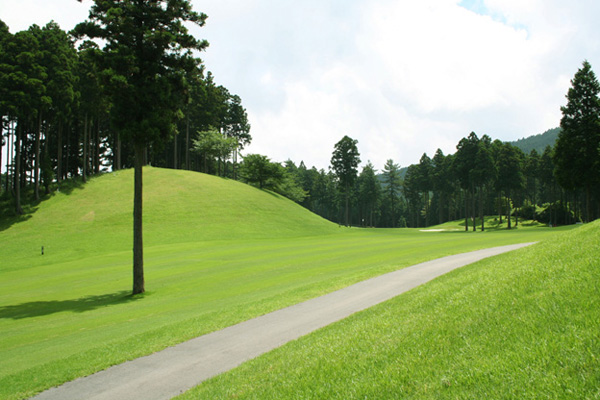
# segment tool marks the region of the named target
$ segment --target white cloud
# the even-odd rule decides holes
[[[586,58],[600,73],[600,41],[596,40],[600,3],[592,0],[434,0],[420,1],[398,0],[307,0],[300,2],[289,0],[224,0],[205,2],[193,0],[195,9],[208,14],[207,26],[193,32],[212,43],[202,57],[217,83],[240,95],[249,115],[254,143],[245,151],[262,153],[279,162],[289,159],[322,168],[328,167],[334,144],[346,134],[358,140],[363,163],[370,159],[379,170],[389,157],[402,166],[417,162],[424,151],[432,157],[438,146],[446,153],[453,152],[458,141],[472,131],[504,140],[511,140],[538,133],[558,125],[561,106],[573,75]],[[59,0],[0,0],[1,17],[14,31],[27,28],[32,23],[43,25],[53,18],[67,30],[85,18],[91,1]]]

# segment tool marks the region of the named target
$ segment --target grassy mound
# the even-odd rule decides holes
[[[459,398],[528,399],[598,398],[600,377],[600,220],[584,227],[524,249],[496,257],[462,268],[387,302],[298,340],[205,383],[184,395],[180,399],[212,398],[260,399],[293,398],[313,399],[416,398],[455,399]]]
[[[144,171],[144,243],[146,248],[158,245],[216,240],[298,237],[337,233],[337,226],[311,213],[286,198],[237,182],[194,172],[146,167]],[[59,192],[39,205],[24,221],[9,226],[5,223],[1,238],[3,243],[3,260],[0,271],[33,266],[39,264],[124,251],[132,248],[133,198],[133,170],[124,170],[92,178],[87,184],[72,187],[66,192]],[[45,251],[44,258],[40,257],[42,245]]]

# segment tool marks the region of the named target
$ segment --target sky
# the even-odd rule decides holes
[[[459,140],[472,132],[506,142],[537,134],[558,126],[570,81],[586,59],[596,72],[600,66],[600,30],[597,26],[600,4],[597,0],[286,0],[192,0],[193,8],[208,15],[206,27],[190,29],[196,37],[209,40],[210,46],[200,56],[217,83],[241,97],[251,125],[252,144],[242,152],[265,154],[274,161],[303,161],[307,167],[328,168],[335,144],[346,135],[357,140],[363,167],[369,161],[380,171],[389,158],[402,167],[417,163],[424,152],[432,158],[438,148],[446,154],[454,153]],[[87,17],[92,0],[0,0],[0,17],[13,32],[26,29],[32,24],[44,25],[52,19],[67,31]]]

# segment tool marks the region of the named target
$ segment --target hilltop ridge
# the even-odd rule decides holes
[[[144,242],[146,247],[160,245],[212,240],[251,239],[312,236],[337,232],[337,226],[282,196],[235,181],[196,172],[144,167]],[[92,178],[85,184],[74,188],[68,193],[58,192],[38,205],[36,210],[24,221],[16,223],[0,232],[0,237],[6,250],[3,255],[4,260],[15,263],[40,255],[41,247],[45,247],[46,259],[58,254],[67,259],[77,258],[77,252],[103,254],[130,250],[132,241],[133,207],[133,170],[121,170]]]

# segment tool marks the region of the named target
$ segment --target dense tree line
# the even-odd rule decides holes
[[[510,224],[518,223],[519,218],[534,219],[547,223],[558,224],[572,223],[581,217],[581,208],[573,208],[579,198],[577,193],[567,191],[559,186],[554,174],[553,148],[549,147],[541,154],[534,150],[528,155],[516,147],[498,140],[492,141],[486,134],[479,138],[474,132],[458,142],[456,154],[445,155],[439,148],[432,159],[425,153],[418,164],[409,166],[403,177],[399,166],[390,158],[379,172],[369,161],[356,176],[350,191],[331,167],[328,171],[307,168],[302,162],[299,166],[288,160],[285,167],[306,195],[299,203],[317,214],[340,224],[346,224],[346,197],[350,198],[348,225],[383,227],[424,227],[460,219],[465,220],[465,229],[486,229],[481,216],[496,215],[500,224],[504,219]],[[510,214],[513,219],[506,219]]]
[[[159,129],[164,134],[164,140],[150,140],[142,146],[143,162],[162,167],[193,170],[234,177],[239,152],[251,142],[250,125],[240,97],[230,93],[228,89],[215,83],[213,75],[206,71],[200,59],[191,56],[187,61],[189,68],[182,65],[170,67],[177,71],[170,79],[168,92],[157,83],[154,94],[144,100],[141,94],[132,93],[127,97],[115,67],[108,63],[123,63],[120,59],[108,60],[106,53],[94,41],[86,40],[83,28],[66,33],[53,21],[42,27],[35,25],[26,30],[12,34],[6,25],[0,21],[0,148],[0,163],[4,168],[0,189],[4,196],[14,196],[16,213],[22,213],[21,197],[26,193],[36,200],[50,191],[50,185],[72,177],[86,178],[104,171],[134,167],[136,146],[127,137],[127,129],[116,122],[133,119],[136,111],[146,109],[155,112],[167,103],[175,105],[174,122]],[[126,103],[120,108],[125,114],[118,116],[118,100]],[[198,50],[206,47],[207,43],[201,41]],[[154,126],[161,127],[160,121],[153,121]],[[171,86],[177,79],[179,87]],[[207,132],[217,133],[209,138]]]
[[[541,154],[535,148],[527,154],[514,145],[472,133],[458,142],[455,154],[445,155],[439,148],[432,159],[424,153],[419,163],[408,167],[404,176],[400,174],[400,166],[391,159],[387,161],[379,175],[370,161],[359,174],[354,170],[349,177],[340,172],[340,164],[346,159],[359,161],[356,141],[346,137],[336,145],[329,170],[308,169],[302,162],[297,168],[292,161],[287,161],[287,168],[306,195],[300,203],[317,214],[341,224],[360,226],[391,227],[424,227],[453,220],[464,219],[465,230],[485,230],[485,216],[497,215],[497,223],[507,222],[508,229],[519,223],[520,218],[531,219],[550,224],[568,224],[580,221],[590,221],[600,217],[600,86],[587,60],[572,81],[572,86],[567,95],[567,105],[562,108],[563,116],[555,147],[547,146]],[[346,143],[346,150],[340,154],[341,143]],[[354,143],[351,149],[347,143]]]

